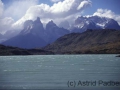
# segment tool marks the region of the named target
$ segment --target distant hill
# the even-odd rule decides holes
[[[8,46],[0,45],[0,56],[7,55],[42,55],[53,54],[55,53],[51,52],[39,49],[40,50],[36,49],[20,49],[22,48]]]
[[[74,33],[68,34],[57,39],[54,43],[50,44],[45,47],[44,46],[44,50],[52,51],[56,53],[74,54],[87,53],[87,54],[91,53],[95,53],[95,54],[99,53],[103,54],[108,53],[120,53],[120,30],[105,29],[103,30],[88,30],[82,33]]]

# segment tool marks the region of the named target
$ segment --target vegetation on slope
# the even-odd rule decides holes
[[[85,54],[89,54],[93,53],[98,54],[98,53],[103,54],[112,53],[110,54],[120,53],[120,31],[118,30],[112,30],[108,29],[110,30],[87,30],[86,32],[80,33],[75,33],[69,34],[59,38],[60,39],[58,39],[53,43],[45,47],[44,46],[44,50],[52,51],[56,53],[75,54],[81,54],[81,53]]]
[[[8,46],[0,45],[0,53],[1,57],[3,55],[42,55],[53,54],[55,53],[51,52],[39,49],[20,49],[22,48]]]

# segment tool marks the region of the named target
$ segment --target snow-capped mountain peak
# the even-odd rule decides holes
[[[120,27],[117,21],[114,20],[110,18],[108,18],[96,16],[84,17],[86,16],[82,17],[84,16],[81,16],[79,17],[75,20],[74,25],[73,24],[71,28],[70,28],[72,32],[83,32],[87,30],[88,29],[120,29]]]

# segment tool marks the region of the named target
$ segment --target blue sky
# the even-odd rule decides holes
[[[91,0],[92,2],[92,8],[90,9],[90,13],[91,13],[95,12],[98,8],[107,9],[111,10],[117,14],[120,14],[120,9],[119,11],[120,4],[120,0]]]
[[[84,16],[89,15],[93,16],[98,15],[96,16],[111,18],[115,20],[120,24],[120,12],[119,8],[120,0],[0,0],[0,29],[4,32],[9,29],[21,29],[23,25],[23,23],[27,20],[34,20],[38,17],[40,17],[41,21],[45,24],[49,22],[51,20],[53,20],[57,25],[64,20],[69,22],[70,23],[74,22],[74,21],[77,17],[82,15]]]

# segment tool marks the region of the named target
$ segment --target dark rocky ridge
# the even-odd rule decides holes
[[[72,33],[59,38],[53,43],[44,47],[44,50],[52,51],[56,53],[76,54],[77,52],[77,54],[84,53],[95,53],[95,54],[99,53],[103,54],[108,53],[120,53],[120,30],[111,30],[107,29],[109,30],[88,30],[82,33]]]

